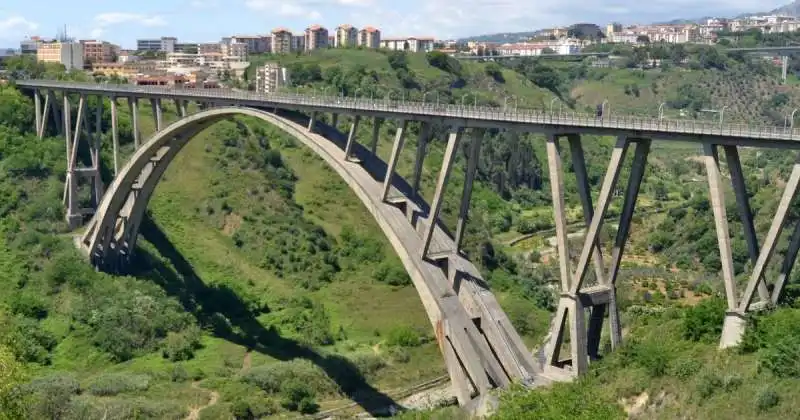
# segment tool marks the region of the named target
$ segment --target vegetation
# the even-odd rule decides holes
[[[75,251],[62,214],[63,139],[32,135],[32,101],[12,87],[0,88],[0,281],[0,410],[8,418],[58,418],[123,417],[134,411],[139,418],[180,418],[218,393],[218,403],[202,410],[202,418],[254,418],[316,412],[356,399],[364,407],[386,403],[379,390],[399,389],[446,373],[428,322],[406,272],[366,210],[318,158],[275,129],[245,117],[219,122],[190,142],[167,171],[150,205],[132,270],[127,277],[94,272]],[[516,388],[501,397],[498,418],[519,418],[520,413],[536,412],[542,418],[622,418],[627,414],[644,418],[752,418],[764,414],[798,417],[792,381],[798,377],[797,309],[787,307],[755,318],[742,347],[734,353],[716,351],[722,314],[715,232],[705,193],[704,167],[693,159],[697,146],[655,143],[626,260],[621,270],[619,299],[626,327],[625,346],[593,364],[590,375],[580,381],[532,393]],[[619,68],[598,68],[588,64],[522,60],[513,64],[461,62],[437,53],[413,54],[352,49],[300,55],[257,57],[256,61],[277,60],[291,69],[295,90],[352,96],[544,109],[551,105],[584,113],[608,98],[613,113],[637,109],[654,117],[665,102],[665,118],[704,118],[701,110],[731,101],[724,118],[772,122],[799,102],[794,87],[777,90],[775,70],[707,50],[662,52],[661,66],[622,63]],[[538,135],[487,130],[483,139],[465,246],[518,330],[531,347],[544,335],[556,303],[552,285],[559,283],[553,252],[547,241],[553,227],[543,141]],[[758,232],[764,232],[793,157],[771,151],[743,152]],[[598,189],[613,139],[594,137],[585,142],[590,185]],[[421,195],[432,196],[447,127],[436,127],[423,170]],[[568,150],[564,150],[569,223],[576,225],[583,221]],[[453,225],[464,171],[455,170],[442,215]],[[745,281],[750,262],[743,239],[733,239],[735,271]],[[45,77],[83,77],[12,60],[17,72]],[[397,169],[406,178],[412,171],[416,135],[411,135]],[[130,115],[120,117],[123,156],[132,153]],[[395,127],[387,121],[377,154],[387,157]],[[452,408],[435,412],[405,414],[407,418],[458,418]],[[795,275],[784,303],[796,302]],[[357,134],[365,139],[373,127],[363,120]],[[605,245],[615,232],[612,220],[602,233]],[[456,163],[460,170],[470,141],[465,141]],[[610,216],[619,214],[621,196],[611,203]],[[104,130],[111,124],[106,111],[101,117]],[[733,220],[737,210],[731,201],[728,212]],[[144,109],[141,122],[153,119]],[[743,90],[745,80],[757,87]]]

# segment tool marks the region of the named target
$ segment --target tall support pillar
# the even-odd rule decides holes
[[[104,192],[104,188],[101,176],[101,157],[100,155],[102,139],[102,125],[103,103],[103,97],[98,95],[97,100],[98,100],[95,115],[95,127],[93,140],[91,144],[91,155],[93,174],[92,172],[93,186],[93,193],[94,197],[93,204],[96,210],[99,205]]]
[[[353,160],[352,153],[352,148],[355,142],[356,142],[356,138],[358,127],[360,120],[360,116],[356,115],[353,119],[349,132],[347,142],[345,148],[345,160]]]
[[[79,225],[82,218],[78,208],[78,184],[77,161],[78,149],[80,142],[82,126],[86,119],[86,98],[82,93],[79,100],[78,113],[76,118],[74,134],[67,140],[67,172],[65,190],[66,212],[65,217],[70,227],[74,229]],[[65,94],[65,124],[67,132],[71,132],[71,123],[69,107],[69,102]]]
[[[50,103],[50,109],[52,113],[55,124],[56,129],[59,135],[64,135],[64,131],[63,120],[62,116],[58,108],[57,98],[54,91],[48,91],[47,95],[47,99]]]
[[[178,114],[181,118],[185,118],[187,116],[186,101],[181,99],[175,99],[175,102],[176,110]]]
[[[456,230],[455,239],[456,252],[460,252],[463,239],[465,235],[466,227],[471,200],[471,196],[475,175],[477,170],[481,143],[483,139],[484,130],[477,130],[472,133],[470,140],[469,151],[466,170]]]
[[[113,160],[114,170],[114,177],[118,174],[119,169],[118,167],[119,145],[118,122],[117,97],[111,96],[110,100],[111,108],[111,123],[112,145]]]
[[[35,89],[33,93],[34,98],[35,116],[35,132],[39,138],[43,137],[38,133],[42,133],[43,120],[43,116],[41,96],[39,89]]]
[[[382,201],[386,201],[389,195],[396,166],[405,141],[405,133],[407,126],[407,120],[401,120],[398,125],[392,150],[386,172],[385,177],[381,199]]]
[[[415,160],[414,171],[412,177],[412,194],[415,198],[418,193],[422,175],[423,165],[427,147],[427,144],[429,140],[431,128],[430,124],[422,121],[417,141],[417,146]]]
[[[383,122],[383,118],[375,117],[373,124],[372,136],[370,145],[370,149],[373,155],[376,154],[378,141],[380,134],[380,129]]]
[[[161,100],[157,98],[151,100],[151,105],[154,118],[155,119],[156,129],[157,133],[163,129],[163,118],[162,111]]]
[[[138,149],[140,145],[141,131],[140,133],[138,106],[138,98],[134,97],[130,97],[128,100],[131,114],[132,122],[133,128],[132,126],[134,140],[134,144],[135,150],[139,150]]]
[[[599,357],[599,344],[605,313],[608,311],[613,348],[620,343],[621,336],[618,312],[616,305],[615,283],[624,246],[627,240],[631,222],[650,147],[650,140],[619,137],[612,153],[595,207],[592,202],[582,145],[577,135],[568,135],[577,184],[587,226],[586,235],[577,264],[573,273],[568,247],[562,160],[559,144],[559,133],[548,136],[546,147],[554,207],[554,213],[561,280],[561,296],[545,350],[545,374],[554,379],[564,379],[582,374],[588,369],[589,360]],[[609,270],[605,272],[599,240],[599,233],[618,182],[624,160],[631,143],[637,146],[627,187]],[[594,263],[594,269],[597,285],[583,286],[591,259]],[[561,359],[561,350],[568,332],[570,359]],[[587,327],[586,309],[592,310]]]
[[[446,147],[442,164],[433,199],[429,211],[428,224],[424,233],[423,244],[421,255],[423,259],[428,257],[431,244],[435,231],[443,203],[444,195],[461,138],[463,131],[463,127],[454,127],[451,131],[448,137],[448,142]]]
[[[338,123],[338,119],[339,115],[337,113],[333,113],[332,116],[331,122],[331,126],[334,128],[337,128]]]
[[[786,83],[788,70],[788,65],[789,57],[785,55],[781,57],[782,66],[782,70],[781,75],[783,84],[784,83]]]
[[[48,92],[44,97],[44,103],[42,111],[42,119],[41,123],[37,129],[37,135],[39,139],[43,138],[46,131],[46,129],[49,118],[50,111],[52,107],[51,96]]]
[[[309,117],[309,120],[307,128],[308,131],[313,133],[315,131],[316,125],[317,112],[316,111],[312,111]]]

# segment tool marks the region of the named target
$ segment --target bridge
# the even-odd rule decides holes
[[[85,223],[85,231],[76,241],[93,265],[107,271],[123,270],[135,248],[139,226],[153,190],[171,161],[196,134],[216,121],[242,114],[258,118],[286,132],[320,156],[345,181],[371,213],[408,270],[433,328],[460,404],[476,409],[489,402],[488,390],[518,381],[537,387],[555,380],[568,380],[586,372],[590,362],[599,358],[600,338],[607,318],[612,349],[621,344],[622,334],[616,300],[616,282],[652,141],[689,141],[701,144],[718,242],[727,307],[720,342],[721,349],[740,343],[747,313],[778,302],[800,247],[800,224],[796,225],[778,278],[770,282],[764,275],[785,225],[790,206],[800,187],[800,162],[794,165],[764,243],[758,244],[738,147],[800,148],[800,131],[789,127],[756,126],[611,115],[601,118],[573,113],[415,102],[402,100],[280,94],[32,80],[18,81],[17,85],[34,96],[36,132],[40,138],[50,133],[64,136],[68,161],[64,195],[67,221],[74,229]],[[545,137],[559,259],[560,299],[540,361],[535,360],[505,315],[477,269],[461,249],[483,133],[486,128],[538,133]],[[723,149],[753,267],[744,290],[738,290],[735,280],[719,153]],[[567,243],[562,145],[565,138],[569,150],[587,230],[575,265],[571,260]],[[593,204],[583,150],[582,133],[617,137],[597,199]],[[420,178],[433,123],[450,128],[434,195],[428,203],[419,192]],[[468,154],[456,225],[453,230],[439,217],[460,143],[468,141]],[[604,256],[598,239],[628,153],[632,151],[633,157],[611,255]],[[118,109],[122,101],[131,108],[135,152],[122,167],[119,161]],[[419,126],[413,176],[405,181],[394,172],[411,124]],[[375,153],[383,121],[397,120],[393,146],[387,163]],[[113,162],[103,163],[101,157],[101,116],[106,105],[110,107]],[[144,142],[140,135],[139,105],[147,100],[152,108],[157,132]],[[163,123],[163,105],[173,101],[181,118],[168,126]],[[370,139],[357,139],[359,122],[366,118],[374,118]],[[114,180],[106,186],[100,176],[102,166],[113,167]],[[91,187],[91,200],[87,205],[78,199],[79,188]],[[340,115],[349,119],[350,131],[341,134],[336,128]],[[331,113],[331,126],[318,121],[321,113]],[[78,159],[79,149],[90,152],[86,163]],[[200,111],[189,116],[189,102],[198,104]],[[97,96],[96,109],[88,109],[88,97]]]
[[[535,55],[536,56],[510,55],[506,54],[494,55],[455,55],[452,57],[462,60],[485,60],[508,59],[537,58],[560,60],[564,60],[572,58],[603,57],[607,57],[612,54],[608,52],[596,52],[592,53],[582,53],[560,54],[555,53]]]

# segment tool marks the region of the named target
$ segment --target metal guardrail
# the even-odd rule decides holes
[[[669,134],[706,136],[764,140],[800,141],[800,128],[717,123],[705,121],[649,118],[621,115],[606,115],[599,119],[596,115],[571,112],[554,112],[526,108],[521,110],[496,107],[442,104],[391,99],[391,95],[383,99],[321,95],[310,95],[287,93],[264,94],[248,91],[236,91],[221,89],[196,89],[190,88],[141,86],[38,80],[23,80],[16,82],[19,87],[62,90],[126,97],[139,95],[166,98],[183,98],[211,102],[260,102],[265,106],[302,106],[330,111],[357,112],[379,112],[409,116],[435,117],[548,126],[556,128],[573,127]]]

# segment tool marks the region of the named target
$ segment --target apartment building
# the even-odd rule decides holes
[[[345,24],[337,27],[335,31],[334,46],[338,48],[354,47],[358,45],[358,29],[349,24]]]
[[[256,92],[263,93],[275,93],[281,87],[289,84],[289,76],[288,69],[280,67],[278,63],[274,62],[269,62],[256,69]]]
[[[328,30],[320,25],[312,25],[305,29],[305,51],[311,51],[317,49],[327,48],[328,46],[329,37]]]
[[[37,49],[37,61],[45,63],[56,63],[64,65],[67,71],[76,70],[82,70],[84,67],[84,60],[83,45],[78,42],[69,42],[54,41],[50,42],[40,42]]]
[[[80,42],[83,48],[84,65],[88,65],[91,63],[109,63],[117,61],[119,50],[118,46],[105,41],[91,40],[81,40]]]
[[[407,38],[392,38],[382,39],[380,42],[382,48],[386,48],[391,50],[395,50],[417,52],[428,52],[434,50],[434,39],[425,37],[409,37]]]
[[[292,36],[291,45],[291,50],[294,51],[304,51],[305,49],[305,35],[294,35],[296,36]]]
[[[236,43],[232,42],[228,44],[220,44],[220,51],[224,57],[231,61],[235,61],[242,62],[247,61],[248,52],[247,43]]]
[[[246,44],[248,53],[253,54],[259,54],[271,52],[271,36],[251,35],[236,35],[229,38],[231,44],[241,43]]]
[[[38,45],[42,42],[48,42],[53,40],[47,40],[43,39],[38,36],[33,36],[25,39],[20,42],[20,54],[36,54],[38,49]]]
[[[175,48],[177,43],[177,38],[173,37],[163,37],[159,39],[141,39],[137,40],[137,51],[143,52],[147,51],[156,52],[163,52],[170,53],[175,52]]]
[[[358,32],[358,45],[367,48],[380,48],[381,42],[380,32],[378,29],[371,26],[367,26]]]
[[[272,53],[279,54],[284,53],[288,53],[292,51],[293,37],[292,33],[288,29],[284,28],[275,28],[271,33],[271,48]]]
[[[197,54],[200,55],[218,54],[222,54],[222,44],[218,43],[201,43],[197,45]]]

